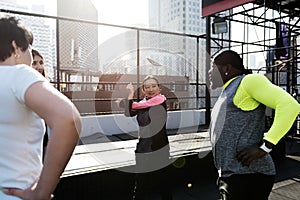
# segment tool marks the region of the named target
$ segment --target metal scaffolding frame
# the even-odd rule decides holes
[[[207,27],[206,32],[206,49],[212,57],[219,51],[223,49],[232,49],[238,47],[241,49],[237,52],[247,61],[249,55],[258,53],[266,55],[264,66],[263,65],[253,71],[259,73],[265,73],[271,80],[275,84],[283,88],[292,95],[299,101],[300,99],[300,94],[299,90],[300,86],[300,17],[300,3],[296,0],[256,0],[256,1],[225,11],[211,15],[206,18]],[[213,35],[211,29],[212,20],[221,17],[228,22],[229,35],[225,38],[223,37],[223,33],[217,35]],[[288,29],[288,35],[283,39],[288,39],[288,46],[279,46],[276,44],[277,36],[276,24],[284,24]],[[243,40],[238,40],[230,35],[233,31],[233,27],[237,22],[243,25],[244,36]],[[254,29],[258,27],[263,30],[263,39],[257,40],[249,40],[248,36],[250,28]],[[275,52],[284,48],[288,49],[288,53],[286,57],[269,57],[270,53]],[[299,133],[299,118],[294,126],[297,128],[297,133]],[[210,57],[206,63],[207,72],[210,66]],[[260,50],[253,49],[254,45],[260,47]],[[217,48],[212,45],[217,43]],[[242,29],[237,31],[242,33]],[[275,33],[273,36],[270,32]],[[285,76],[284,80],[281,79]]]
[[[286,67],[289,79],[287,79],[286,88],[288,92],[292,92],[294,93],[298,86],[297,80],[299,69],[298,71],[300,61],[299,59],[300,45],[296,42],[300,35],[300,18],[298,16],[300,12],[300,4],[292,0],[277,1],[260,0],[250,4],[243,5],[238,8],[230,9],[232,10],[214,14],[214,15],[206,18],[207,24],[211,24],[211,19],[209,18],[221,17],[228,21],[230,33],[233,23],[239,23],[243,24],[245,29],[249,30],[249,27],[259,27],[263,29],[263,40],[250,41],[245,36],[243,41],[228,37],[227,39],[217,37],[213,37],[210,32],[212,31],[207,28],[206,37],[209,42],[207,42],[207,51],[213,56],[214,53],[211,45],[213,42],[218,44],[218,50],[225,48],[233,48],[237,46],[241,46],[242,51],[240,52],[243,57],[247,57],[249,54],[260,53],[267,54],[270,50],[275,51],[283,47],[274,47],[276,40],[276,36],[267,36],[270,30],[276,31],[275,23],[285,24],[289,29],[289,34],[288,38],[289,42],[288,51],[289,49],[288,57],[283,59],[274,59],[271,65],[266,61],[265,68],[274,68],[278,71],[282,66]],[[258,46],[262,48],[262,50],[252,50],[246,47],[249,46]],[[270,12],[278,14],[276,15],[278,16],[270,15]],[[280,83],[274,79],[273,82],[280,85]],[[225,42],[227,46],[219,45]],[[263,69],[259,69],[260,72]]]

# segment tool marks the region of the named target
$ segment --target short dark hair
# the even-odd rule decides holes
[[[13,16],[1,16],[0,19],[0,49],[1,47],[0,56],[0,61],[5,61],[14,51],[14,47],[12,46],[12,42],[15,41],[16,45],[21,48],[22,51],[25,51],[33,42],[33,36],[31,31],[25,26],[20,22],[20,20]]]
[[[241,57],[238,53],[232,50],[224,50],[215,56],[214,61],[213,59],[214,64],[219,66],[221,65],[225,65],[229,64],[233,67],[242,71],[242,73],[247,74],[251,73],[252,72],[247,69],[245,69],[242,58]]]

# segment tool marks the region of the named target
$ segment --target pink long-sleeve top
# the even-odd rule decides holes
[[[138,102],[133,102],[132,105],[132,109],[142,109],[157,105],[159,105],[162,103],[166,100],[166,98],[164,95],[160,94],[159,94],[149,99],[144,98],[144,99]]]

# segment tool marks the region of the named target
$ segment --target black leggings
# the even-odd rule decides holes
[[[275,175],[266,175],[258,173],[253,174],[241,174],[233,175],[229,177],[220,177],[218,180],[218,185],[220,196],[222,200],[267,200],[272,189],[274,183]]]
[[[170,174],[170,166],[171,160],[169,160],[169,148],[165,151],[154,152],[148,153],[137,153],[136,156],[137,173],[135,177],[135,184],[133,198],[135,200],[160,199],[163,200],[172,200],[172,186]]]

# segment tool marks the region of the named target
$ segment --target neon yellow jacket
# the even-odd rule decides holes
[[[294,122],[300,111],[300,105],[291,95],[281,88],[271,83],[265,76],[258,74],[249,74],[244,77],[241,82],[234,97],[233,102],[237,107],[244,111],[250,111],[255,109],[261,103],[275,110],[275,115],[273,123],[270,129],[265,135],[263,139],[268,141],[275,145],[279,142],[279,141],[289,130]],[[235,77],[224,84],[223,89],[227,87],[231,81],[235,79]]]

